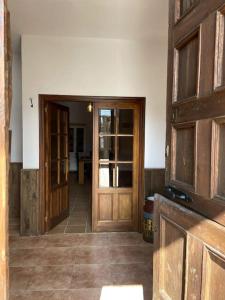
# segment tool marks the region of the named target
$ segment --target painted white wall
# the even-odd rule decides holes
[[[21,54],[17,53],[14,53],[12,59],[12,104],[10,122],[10,130],[12,131],[11,150],[11,162],[22,162],[22,84],[21,79],[22,81],[21,68]]]
[[[22,39],[22,75],[23,121],[23,168],[39,168],[39,125],[38,102],[38,94],[86,95],[105,96],[146,96],[145,163],[145,168],[160,168],[165,166],[164,157],[166,117],[166,84],[167,62],[167,39],[153,39],[149,41],[138,41],[107,39],[71,38],[34,36],[24,35]],[[33,97],[34,107],[30,107],[29,98]]]

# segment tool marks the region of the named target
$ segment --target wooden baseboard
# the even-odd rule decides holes
[[[39,170],[24,170],[24,168],[21,172],[21,216],[20,227],[21,235],[38,235],[39,233],[39,177]]]
[[[9,218],[19,218],[20,216],[20,204],[21,200],[20,197],[20,187],[21,175],[22,163],[18,163],[12,162],[9,167]]]
[[[156,194],[154,193],[159,193],[159,194],[163,192],[165,185],[165,169],[145,169],[145,197],[151,195]]]

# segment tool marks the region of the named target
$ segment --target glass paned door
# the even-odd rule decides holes
[[[68,149],[69,111],[67,107],[53,103],[48,103],[45,108],[45,139],[46,143],[45,158],[45,169],[47,182],[46,183],[46,211],[45,230],[47,231],[59,223],[68,216],[69,210],[68,183],[69,162]]]
[[[94,111],[94,134],[95,138],[94,153],[94,167],[93,202],[92,227],[94,231],[122,231],[137,230],[138,198],[138,183],[139,161],[138,153],[139,145],[140,107],[137,103],[96,103]]]
[[[99,187],[111,187],[115,188],[122,187],[132,187],[133,183],[132,175],[133,167],[133,132],[134,116],[133,109],[110,109],[100,108],[98,111],[99,125],[99,162],[100,166],[99,171]]]

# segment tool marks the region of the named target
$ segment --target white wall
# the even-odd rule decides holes
[[[90,95],[101,96],[146,96],[146,113],[145,168],[157,168],[164,167],[165,130],[166,118],[166,93],[167,39],[159,40],[155,39],[148,42],[108,39],[82,39],[54,37],[22,36],[22,62],[23,126],[23,168],[39,168],[39,137],[38,94]],[[33,97],[34,107],[30,107],[29,98]]]
[[[10,130],[12,131],[11,150],[11,162],[22,162],[22,84],[21,79],[22,81],[21,68],[21,56],[18,52],[13,54],[12,65],[12,103],[10,123]]]

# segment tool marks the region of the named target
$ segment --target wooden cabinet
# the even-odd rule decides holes
[[[154,292],[153,299],[156,300],[162,299],[181,300],[181,299],[194,300],[202,299],[207,300],[225,300],[225,229],[224,227],[197,214],[161,196],[157,196],[157,200],[155,210],[155,240],[154,263]]]

